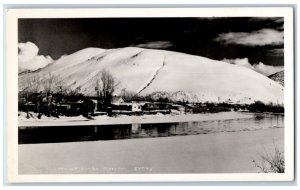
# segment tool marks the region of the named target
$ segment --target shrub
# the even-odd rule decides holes
[[[284,107],[281,105],[275,105],[271,103],[267,104],[262,103],[264,102],[259,101],[255,101],[254,103],[249,106],[250,111],[255,112],[265,112],[280,113],[284,113]]]
[[[267,151],[264,148],[264,154],[260,154],[260,161],[258,162],[254,160],[253,160],[255,167],[260,168],[260,170],[264,173],[283,173],[285,172],[285,168],[284,153],[278,149],[278,147],[274,145],[274,153],[273,155],[269,155]]]

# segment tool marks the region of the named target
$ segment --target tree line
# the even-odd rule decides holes
[[[90,113],[84,113],[91,111],[92,108],[87,108],[86,105],[92,107],[91,104],[93,104],[90,99],[91,97],[83,95],[80,86],[74,88],[66,84],[64,80],[58,76],[49,73],[45,78],[45,76],[41,77],[37,75],[34,75],[25,79],[22,83],[23,84],[23,88],[19,90],[19,110],[26,111],[28,116],[29,105],[35,106],[35,111],[38,112],[39,117],[44,114],[44,115],[51,116],[56,115],[54,107],[63,103],[78,101],[82,102],[81,108],[75,108],[81,110],[82,115],[89,117]],[[114,91],[117,84],[116,80],[112,74],[108,70],[103,69],[96,75],[94,79],[95,83],[95,95],[93,95],[93,98],[98,100],[100,105],[107,112],[110,107]]]

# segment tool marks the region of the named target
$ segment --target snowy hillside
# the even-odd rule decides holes
[[[219,61],[212,60],[207,58],[169,51],[145,49],[132,47],[127,48],[111,49],[107,50],[95,48],[87,48],[64,57],[35,72],[26,73],[19,76],[19,89],[22,90],[28,83],[28,79],[34,76],[44,79],[50,74],[57,77],[67,87],[73,89],[77,89],[81,92],[87,95],[96,95],[95,88],[97,81],[103,68],[112,73],[116,79],[118,84],[115,91],[115,95],[119,95],[125,87],[127,92],[132,92],[143,96],[151,94],[158,96],[165,96],[173,100],[181,100],[193,102],[221,102],[250,103],[256,100],[262,101],[266,103],[273,102],[283,103],[283,87],[279,84],[268,78],[250,69],[243,67]]]
[[[269,76],[268,77],[273,80],[277,82],[283,86],[284,86],[284,71],[280,71],[280,72],[275,73]]]

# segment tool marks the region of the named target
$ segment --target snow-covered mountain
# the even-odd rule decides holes
[[[283,86],[284,86],[284,71],[280,71],[280,72],[275,73],[269,76],[268,77],[273,80],[277,82]]]
[[[96,95],[95,88],[97,80],[99,80],[100,74],[103,69],[108,70],[116,78],[118,85],[114,93],[118,95],[122,93],[124,89],[128,92],[137,93],[143,96],[152,94],[158,96],[162,95],[174,100],[182,100],[192,102],[221,102],[250,103],[256,100],[262,101],[266,103],[273,102],[283,103],[283,87],[269,78],[250,69],[244,67],[193,55],[169,51],[127,47],[128,48],[110,49],[88,48],[63,57],[56,61],[37,71],[26,73],[19,75],[19,90],[23,89],[28,83],[29,78],[36,77],[43,79],[50,75],[59,78],[64,85],[71,89],[77,89],[84,94],[89,95]]]

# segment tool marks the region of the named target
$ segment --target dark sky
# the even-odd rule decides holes
[[[277,35],[283,32],[283,18],[259,18],[254,18],[96,18],[74,19],[19,19],[19,42],[32,42],[39,47],[39,54],[44,55],[50,55],[54,60],[65,54],[70,54],[81,49],[89,47],[97,47],[106,49],[133,46],[145,47],[170,50],[174,51],[203,56],[218,60],[225,58],[231,59],[248,57],[251,64],[262,62],[268,65],[283,65],[283,42],[278,42]]]

